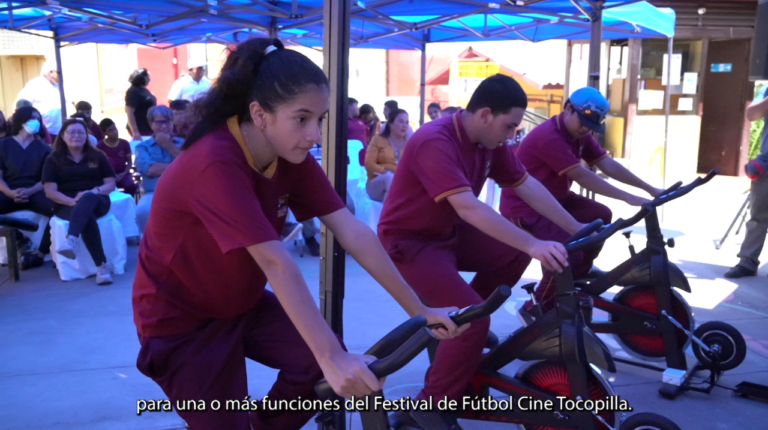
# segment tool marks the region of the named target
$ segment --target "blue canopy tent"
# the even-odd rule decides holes
[[[44,30],[54,32],[53,37],[66,44],[93,42],[126,44],[135,43],[166,48],[188,43],[205,42],[233,43],[255,35],[270,35],[304,46],[321,47],[323,43],[322,1],[313,0],[289,1],[214,0],[181,2],[162,0],[137,0],[130,2],[100,0],[62,1],[47,4],[36,1],[22,1],[0,4],[0,25],[6,29],[19,31]],[[386,49],[420,49],[424,43],[489,40],[516,40],[539,41],[554,39],[585,39],[589,36],[592,6],[574,1],[553,0],[535,3],[529,6],[506,3],[490,3],[471,0],[380,0],[371,3],[353,2],[350,28],[351,46]],[[674,34],[674,12],[669,9],[658,9],[646,2],[613,1],[602,5],[603,36],[609,38],[644,37],[669,37]],[[429,39],[425,40],[423,31],[431,29]]]
[[[122,1],[97,0],[19,1],[0,4],[0,27],[16,31],[49,31],[54,39],[59,67],[61,45],[91,42],[123,44],[136,43],[163,49],[187,43],[234,43],[258,36],[278,37],[289,43],[311,47],[323,47],[325,54],[325,69],[331,83],[331,111],[323,139],[324,167],[339,194],[346,195],[346,147],[335,143],[346,141],[346,73],[348,69],[348,51],[350,47],[390,49],[418,49],[422,51],[422,98],[424,94],[425,48],[427,43],[491,40],[516,40],[539,41],[554,39],[590,39],[590,85],[598,86],[600,65],[599,45],[603,37],[613,38],[664,37],[671,39],[674,34],[675,16],[671,9],[659,9],[645,2],[633,0],[600,1],[586,0],[509,0],[497,3],[479,0],[374,0],[369,2],[342,0],[144,0]],[[321,309],[332,328],[340,335],[344,284],[344,252],[330,233],[323,234],[321,276]]]
[[[559,0],[495,3],[467,0],[381,0],[368,3],[357,1],[350,3],[349,46],[385,49],[418,49],[422,51],[421,92],[423,98],[425,83],[426,44],[441,42],[464,42],[488,40],[512,40],[541,41],[555,39],[584,39],[591,36],[595,44],[603,38],[671,37],[674,33],[674,12],[670,9],[659,9],[643,1],[618,1],[593,3],[589,0]],[[159,1],[145,0],[122,2],[103,0],[62,1],[42,4],[38,1],[22,1],[0,4],[0,25],[7,29],[18,31],[42,30],[51,32],[57,46],[90,42],[123,44],[134,43],[165,49],[187,43],[235,43],[256,36],[278,37],[288,43],[311,47],[323,47],[323,4],[321,0],[266,1],[254,0]],[[598,85],[599,57],[590,60],[591,85]],[[423,100],[419,121],[424,121]]]

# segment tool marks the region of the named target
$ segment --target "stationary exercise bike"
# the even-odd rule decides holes
[[[662,195],[643,207],[635,216],[621,223],[623,230],[645,218],[647,237],[646,248],[637,253],[630,242],[630,258],[612,270],[595,278],[577,280],[575,284],[580,293],[580,302],[587,323],[595,333],[612,333],[620,345],[633,357],[646,361],[666,361],[666,369],[632,360],[614,358],[618,361],[665,372],[664,382],[659,391],[663,397],[672,399],[687,390],[710,393],[723,372],[738,367],[745,358],[747,348],[743,337],[737,329],[725,322],[711,321],[696,327],[691,309],[685,300],[673,287],[690,292],[690,286],[683,272],[668,260],[666,247],[675,247],[674,239],[664,240],[656,209],[663,204],[683,196],[712,179],[718,172],[714,170],[703,178],[698,178],[683,188],[679,182],[667,190]],[[689,379],[699,370],[707,370],[711,373],[705,380],[707,388],[692,387]],[[693,351],[699,363],[689,372],[685,351],[692,342]],[[597,322],[592,319],[593,307],[609,313],[609,322]],[[625,287],[610,300],[600,296],[613,286]],[[624,231],[624,235],[628,240],[632,232]]]
[[[628,404],[622,405],[611,386],[598,369],[615,372],[615,365],[608,349],[587,325],[582,315],[579,296],[574,286],[570,265],[556,276],[556,308],[537,318],[535,322],[518,330],[485,354],[464,393],[465,398],[490,398],[492,389],[501,393],[514,407],[505,409],[467,408],[456,412],[459,419],[499,422],[517,424],[527,430],[572,429],[591,430],[615,429],[628,430],[642,429],[675,430],[680,429],[673,421],[659,415],[647,413],[636,414],[625,420],[616,412],[632,409]],[[599,220],[592,223],[568,241],[565,246],[569,253],[599,245],[625,225],[620,220],[591,237],[603,224]],[[566,399],[584,401],[615,400],[611,410],[570,409]],[[420,428],[407,411],[394,413],[390,422],[393,429],[408,428]],[[499,370],[517,359],[530,362],[513,376],[503,374]],[[521,410],[527,405],[535,405],[532,410]]]
[[[420,315],[412,318],[394,329],[364,353],[378,358],[373,363],[369,364],[369,368],[376,377],[382,378],[399,370],[423,351],[435,339],[425,317]],[[473,305],[451,314],[452,320],[459,326],[489,316],[505,303],[511,294],[511,288],[507,286],[501,286],[483,303],[479,305]],[[371,408],[359,410],[364,430],[390,430],[388,414],[383,408],[376,410]],[[330,411],[322,413],[315,420],[323,430],[345,430],[345,415],[346,411],[343,407],[340,411]],[[321,399],[335,400],[343,404],[344,400],[335,394],[329,383],[324,379],[316,384],[315,391]],[[383,391],[377,391],[366,397],[369,405],[376,405],[376,398],[383,399]]]

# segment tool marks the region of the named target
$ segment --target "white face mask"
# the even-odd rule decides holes
[[[24,124],[24,128],[29,134],[33,135],[39,132],[40,128],[40,123],[39,121],[35,119],[31,119],[26,123]]]

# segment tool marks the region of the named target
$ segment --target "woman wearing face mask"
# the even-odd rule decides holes
[[[54,207],[53,202],[45,196],[41,180],[44,162],[51,151],[50,147],[39,139],[39,133],[41,122],[41,116],[37,110],[31,107],[24,107],[17,110],[13,117],[12,132],[13,136],[0,140],[0,195],[0,214],[6,214],[22,210],[28,210],[52,218]],[[32,252],[27,268],[42,266],[46,254],[50,253],[50,227],[47,225],[41,242],[37,251]]]
[[[437,338],[446,339],[461,332],[446,315],[452,308],[434,309],[425,307],[399,274],[371,230],[351,214],[309,151],[321,138],[322,122],[329,109],[329,84],[322,70],[301,53],[285,49],[278,39],[252,39],[238,45],[229,55],[216,82],[206,96],[194,103],[200,122],[193,128],[179,157],[167,168],[157,186],[151,214],[140,247],[133,296],[134,317],[141,345],[137,365],[141,372],[152,378],[172,401],[187,399],[223,402],[247,398],[246,357],[281,371],[268,396],[273,400],[318,399],[313,387],[324,375],[338,395],[359,397],[381,388],[381,383],[367,368],[368,357],[347,353],[321,316],[299,268],[279,238],[289,209],[301,221],[318,216],[340,243],[411,315],[424,314],[430,323],[441,323],[450,329],[436,332]],[[261,406],[258,411],[178,412],[193,430],[301,429],[316,412],[312,411],[263,411]],[[268,281],[272,291],[264,289]]]
[[[401,109],[396,109],[389,112],[388,125],[380,136],[375,136],[370,143],[366,153],[365,166],[368,173],[368,181],[366,185],[366,191],[372,200],[383,202],[387,195],[399,160],[406,145],[409,122],[409,118],[407,112]]]
[[[105,154],[90,144],[85,123],[77,119],[69,119],[64,122],[54,144],[53,153],[47,158],[43,170],[43,182],[47,196],[56,203],[55,214],[60,218],[70,221],[66,242],[60,245],[56,252],[66,258],[75,259],[81,237],[97,268],[96,285],[103,285],[113,283],[110,274],[111,268],[107,263],[102,244],[97,219],[107,214],[110,207],[109,193],[115,189],[115,175]]]

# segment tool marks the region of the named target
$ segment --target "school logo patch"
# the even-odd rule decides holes
[[[287,216],[288,210],[288,201],[289,195],[285,195],[285,196],[280,197],[278,203],[278,217],[283,217]]]
[[[91,168],[97,168],[98,166],[98,162],[88,162],[88,167]]]
[[[119,157],[125,157],[125,153],[124,151],[120,151],[118,154]]]

